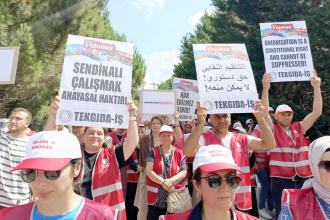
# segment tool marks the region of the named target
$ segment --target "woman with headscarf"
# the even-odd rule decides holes
[[[82,177],[82,154],[78,140],[74,135],[67,132],[59,131],[45,131],[32,135],[26,146],[25,156],[22,162],[12,170],[21,172],[16,175],[20,175],[23,181],[29,184],[33,194],[37,198],[36,201],[23,205],[2,209],[0,215],[0,220],[11,220],[15,219],[26,220],[50,219],[55,220],[73,219],[80,220],[86,219],[97,220],[109,220],[120,219],[118,210],[114,208],[94,202],[79,195],[75,191],[75,186]]]
[[[306,181],[301,189],[287,189],[283,191],[282,200],[283,204],[279,219],[294,220],[301,220],[299,219],[310,220],[314,219],[321,220],[330,219],[330,136],[326,136],[319,138],[310,144],[308,153],[309,159],[309,164],[314,177]]]

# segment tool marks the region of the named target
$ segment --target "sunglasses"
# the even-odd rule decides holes
[[[239,184],[242,179],[241,177],[234,175],[230,175],[226,177],[221,177],[217,175],[212,175],[205,177],[201,177],[201,179],[206,179],[208,183],[208,184],[212,189],[216,189],[222,185],[223,179],[231,188],[235,189],[237,188]]]
[[[319,167],[324,169],[329,172],[330,172],[330,161],[320,161],[319,166]]]
[[[22,170],[20,173],[22,180],[27,183],[31,183],[36,180],[36,179],[38,172],[37,170],[29,169],[27,170]],[[44,176],[45,174],[46,179],[51,180],[55,180],[59,178],[61,174],[61,170],[57,170],[59,171],[44,171]]]

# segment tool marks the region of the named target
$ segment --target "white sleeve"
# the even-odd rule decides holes
[[[203,135],[200,135],[199,142],[200,147],[201,146],[205,146],[205,140]]]

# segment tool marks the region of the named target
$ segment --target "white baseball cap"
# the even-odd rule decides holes
[[[13,169],[14,170],[34,169],[48,171],[55,171],[60,170],[64,167],[73,159],[82,158],[82,155],[79,141],[78,140],[75,135],[64,131],[44,131],[35,134],[31,136],[27,143],[25,152],[25,156],[22,162]]]
[[[254,122],[253,119],[249,118],[251,119],[247,119],[246,121],[246,125],[247,125]]]
[[[269,106],[268,108],[269,112],[274,112],[274,111],[273,107]]]
[[[162,125],[164,126],[161,126],[159,134],[163,132],[168,132],[173,133],[173,131],[172,127],[167,125]]]
[[[235,170],[239,171],[239,168],[235,162],[232,156],[232,152],[227,148],[220,145],[206,145],[208,146],[204,146],[200,147],[196,153],[193,163],[193,172],[195,172],[198,168],[205,172],[209,172],[208,173],[217,171],[222,170]]]
[[[276,112],[274,113],[283,112],[293,112],[291,108],[291,107],[286,104],[282,104],[280,105],[276,108]]]

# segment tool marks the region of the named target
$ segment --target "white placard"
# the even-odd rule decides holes
[[[57,113],[56,124],[84,126],[89,126],[119,128],[127,128],[129,119],[128,108],[128,102],[131,96],[132,69],[133,55],[133,44],[79,36],[69,35],[67,43],[60,88],[60,95],[61,99],[59,109]]]
[[[6,128],[8,126],[9,122],[9,118],[0,118],[0,129]]]
[[[246,48],[244,44],[194,44],[193,46],[195,61],[199,90],[199,94],[201,105],[207,108],[209,114],[224,113],[250,113],[254,111],[254,104],[258,96],[252,70],[247,53]]]
[[[0,84],[14,84],[15,82],[16,73],[18,58],[19,51],[19,47],[0,47]]]
[[[151,117],[157,115],[167,115],[171,118],[176,108],[175,102],[176,94],[174,90],[143,90],[142,92],[141,90],[140,101],[140,110],[142,114],[143,120],[144,121],[150,120]]]
[[[266,72],[272,74],[272,82],[299,81],[309,81],[313,73],[313,64],[309,41],[305,21],[292,21],[288,22],[262,23],[260,25],[261,35],[265,64]]]
[[[198,99],[199,101],[198,90],[198,84],[197,80],[192,80],[180,78],[174,78],[173,80],[172,89],[176,91],[176,110],[178,111],[179,115],[179,121],[191,121],[194,119],[195,111],[197,104]]]

